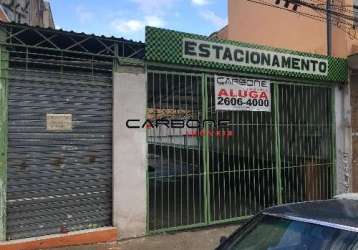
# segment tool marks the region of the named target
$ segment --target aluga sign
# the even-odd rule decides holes
[[[271,111],[271,103],[270,80],[250,79],[233,77],[219,76],[215,76],[215,110],[226,110],[237,111],[241,110],[246,111]]]

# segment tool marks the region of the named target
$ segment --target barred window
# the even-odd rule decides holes
[[[358,26],[358,0],[353,0],[353,13],[354,19],[353,24],[354,28],[357,28]]]

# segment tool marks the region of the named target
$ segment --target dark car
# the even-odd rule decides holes
[[[298,250],[341,249],[358,249],[358,200],[349,198],[336,199],[321,201],[314,201],[288,204],[273,207],[265,210],[258,214],[227,238],[223,238],[217,250],[231,249],[274,250]]]

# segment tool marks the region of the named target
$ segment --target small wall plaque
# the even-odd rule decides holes
[[[47,130],[50,131],[71,131],[72,129],[72,114],[46,114],[46,120]]]

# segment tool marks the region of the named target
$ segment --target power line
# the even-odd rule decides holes
[[[297,11],[296,11],[282,7],[272,4],[264,2],[257,0],[248,0],[246,1],[250,2],[266,6],[278,9],[283,10],[299,15],[307,17],[318,21],[322,19],[322,17],[318,15],[315,15],[303,12]]]
[[[246,0],[250,2],[268,7],[274,8],[286,11],[302,16],[318,21],[325,22],[327,21],[327,13],[331,15],[332,24],[347,33],[351,39],[358,39],[358,33],[356,29],[355,30],[355,25],[358,24],[358,18],[354,15],[357,14],[358,16],[358,8],[355,12],[352,5],[334,4],[330,5],[328,9],[325,4],[320,1],[314,0],[309,1],[295,0],[283,0],[285,3],[285,7],[281,7],[281,6],[274,3],[278,3],[281,1],[277,0],[273,3],[271,3],[275,0],[265,0]],[[301,7],[315,11],[317,14],[312,14],[304,11],[300,11]],[[293,6],[297,5],[297,7],[290,9],[288,3],[293,5]]]

